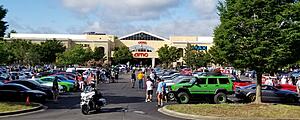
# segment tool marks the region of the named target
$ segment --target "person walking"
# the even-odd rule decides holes
[[[132,88],[136,87],[135,86],[136,78],[135,70],[133,70],[131,74],[131,80]]]
[[[164,94],[163,96],[164,90],[163,83],[159,77],[157,81],[158,83],[156,92],[157,98],[157,103],[158,101],[157,106],[159,107],[163,106],[163,98]]]
[[[58,79],[56,76],[55,76],[52,87],[53,97],[54,102],[55,102],[56,104],[57,100],[59,93]]]
[[[142,71],[140,71],[137,76],[137,78],[139,82],[139,89],[143,89],[143,83],[144,75]]]
[[[152,102],[153,88],[153,82],[152,82],[150,77],[148,75],[146,83],[146,102]]]

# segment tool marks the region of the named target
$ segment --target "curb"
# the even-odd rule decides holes
[[[182,113],[177,112],[167,109],[165,105],[164,107],[163,107],[157,110],[161,113],[169,116],[180,118],[183,119],[193,120],[206,119],[223,119],[219,117],[206,116],[194,115]]]
[[[40,111],[44,111],[44,109],[48,108],[39,103],[31,103],[34,104],[38,104],[38,106],[33,108],[24,110],[20,110],[8,112],[0,112],[0,118],[8,117],[10,116],[14,116],[23,115],[27,113],[34,113]]]
[[[278,119],[272,118],[255,118],[257,117],[249,118],[233,117],[224,117],[208,116],[194,115],[182,113],[170,110],[166,108],[166,106],[165,106],[162,108],[158,109],[158,113],[159,112],[166,115],[173,117],[189,120],[208,120],[206,119],[213,120],[255,120],[253,119],[258,120],[278,120]],[[295,120],[295,118],[278,118],[280,119],[289,120]]]

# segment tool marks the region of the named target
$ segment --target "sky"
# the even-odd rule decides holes
[[[9,28],[7,32],[11,30],[15,30],[19,33],[37,33],[60,34],[81,34],[84,32],[97,32],[116,35],[120,37],[138,31],[145,31],[165,37],[176,35],[213,36],[213,30],[219,23],[219,19],[216,7],[218,3],[218,0],[0,0],[0,3],[8,12],[4,20],[8,22]]]

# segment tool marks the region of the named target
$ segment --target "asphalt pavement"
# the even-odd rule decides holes
[[[151,102],[145,103],[145,90],[140,90],[136,88],[131,88],[130,83],[130,75],[120,75],[120,78],[117,83],[113,83],[105,84],[107,83],[102,83],[98,86],[101,91],[107,100],[108,105],[103,108],[101,112],[97,113],[93,113],[89,115],[82,115],[80,108],[80,92],[74,92],[65,94],[60,96],[58,104],[51,101],[46,102],[45,105],[49,108],[44,111],[32,114],[14,117],[4,118],[2,119],[9,120],[80,120],[84,119],[89,120],[179,120],[178,118],[174,118],[160,113],[157,111],[158,107],[156,107],[156,102]]]

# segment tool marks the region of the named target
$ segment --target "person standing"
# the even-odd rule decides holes
[[[142,71],[140,71],[137,76],[137,78],[139,82],[139,89],[143,89],[143,83],[144,75]]]
[[[152,82],[150,77],[148,75],[146,83],[146,102],[152,102],[153,88],[153,82]]]
[[[270,77],[265,81],[265,85],[273,86],[274,85],[271,77]]]
[[[286,84],[287,82],[287,76],[283,76],[280,83],[282,84]]]
[[[298,94],[300,94],[300,77],[298,77],[298,79],[296,83],[297,91]]]
[[[150,75],[149,75],[152,82],[154,83],[155,81],[155,75],[153,70]]]
[[[58,79],[56,76],[55,76],[52,87],[53,97],[54,102],[57,102],[57,100],[59,93]]]
[[[136,78],[135,70],[133,70],[131,74],[131,80],[132,88],[136,87],[135,86]]]
[[[157,106],[159,107],[163,106],[163,95],[164,97],[163,92],[164,94],[163,87],[163,83],[159,77],[157,81],[158,83],[156,92],[157,98],[157,103],[158,101]]]

